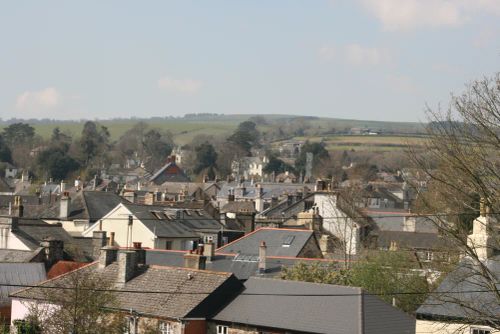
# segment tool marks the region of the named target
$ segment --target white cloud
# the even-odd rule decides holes
[[[410,30],[422,27],[441,27],[445,26],[454,27],[465,23],[475,14],[484,13],[500,15],[500,1],[496,0],[360,0],[363,6],[383,24],[384,29],[389,30]]]
[[[348,64],[357,66],[366,65],[374,66],[390,62],[390,53],[386,48],[369,47],[365,47],[358,44],[349,44],[341,47],[329,46],[324,46],[319,49],[319,55],[321,59],[329,61],[332,60],[339,60]]]
[[[24,111],[41,109],[45,110],[54,108],[60,105],[62,101],[62,96],[60,92],[56,89],[52,87],[50,87],[37,91],[26,91],[19,95],[16,100],[16,108],[19,110],[24,110]]]
[[[158,80],[158,87],[163,90],[177,92],[193,94],[198,92],[202,88],[202,83],[200,80],[188,79],[177,79],[170,77],[163,77]]]

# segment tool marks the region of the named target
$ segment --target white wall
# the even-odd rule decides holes
[[[25,245],[16,235],[12,233],[9,226],[5,225],[0,227],[0,248],[18,250],[30,250],[30,248]]]
[[[477,328],[491,330],[491,332],[496,334],[500,333],[500,331],[496,331],[489,327],[485,326],[472,326],[464,324],[458,324],[438,322],[425,320],[417,320],[416,325],[416,334],[472,334],[472,328]]]
[[[42,314],[50,314],[54,312],[54,308],[58,308],[59,306],[51,304],[45,303],[40,303],[33,300],[29,300],[13,298],[11,306],[11,326],[13,326],[15,320],[22,320],[26,318],[31,312],[37,309],[39,310],[38,313]]]
[[[319,210],[319,214],[323,217],[323,223],[322,228],[335,236],[340,240],[345,242],[345,253],[353,255],[359,253],[360,243],[360,232],[356,223],[351,219],[347,217],[347,215],[337,208],[336,195],[332,193],[316,193],[314,196],[314,202]]]
[[[108,238],[111,232],[115,232],[115,244],[120,247],[127,247],[127,230],[129,229],[128,222],[128,217],[132,213],[124,206],[120,204],[118,206],[102,219],[102,230],[107,232]],[[139,221],[137,217],[133,216],[133,223],[131,232],[132,238],[132,242],[141,242],[143,247],[155,248],[155,235]],[[97,222],[84,232],[81,234],[85,237],[91,238],[93,235],[93,231],[99,231],[99,222]]]

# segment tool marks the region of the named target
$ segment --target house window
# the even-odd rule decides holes
[[[136,334],[137,332],[137,318],[133,316],[128,316],[130,317],[126,317],[126,324],[124,334]]]
[[[214,238],[213,237],[212,235],[205,235],[204,238],[204,243],[212,243]]]
[[[167,250],[171,250],[172,248],[172,243],[174,242],[170,241],[166,241],[165,248]]]
[[[433,260],[433,252],[431,251],[425,251],[424,254],[424,259],[422,260],[429,262]]]
[[[160,334],[173,334],[173,329],[171,324],[167,322],[160,322],[159,328]]]
[[[217,333],[218,334],[228,334],[228,326],[217,325],[216,327]]]
[[[492,333],[490,329],[478,328],[471,328],[471,332],[469,333],[474,334],[490,334]]]

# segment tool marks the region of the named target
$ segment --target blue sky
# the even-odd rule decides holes
[[[358,119],[408,121],[424,121],[424,106],[448,105],[451,92],[460,93],[468,82],[500,70],[500,0],[326,0],[128,1],[116,1],[4,1],[0,11],[0,117],[78,119],[163,116],[203,112],[233,114],[296,114]]]

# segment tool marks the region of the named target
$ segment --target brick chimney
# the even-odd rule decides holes
[[[206,256],[202,255],[203,253],[203,247],[198,247],[195,251],[191,251],[188,253],[184,254],[184,267],[187,268],[201,270],[205,270],[206,268],[206,260],[207,260]]]
[[[71,199],[68,192],[64,192],[61,197],[60,200],[60,204],[59,219],[62,220],[67,220],[70,214],[70,211]]]
[[[134,277],[136,273],[137,265],[137,253],[133,250],[120,250],[118,253],[118,274],[117,283],[124,284]]]
[[[106,246],[107,240],[107,232],[105,231],[93,231],[92,245],[93,247],[93,258],[96,259],[100,256],[101,249],[105,246]]]
[[[259,247],[259,261],[258,270],[260,274],[264,274],[266,272],[267,268],[266,263],[266,259],[267,247],[265,242],[263,241],[262,241]]]
[[[206,258],[207,263],[208,262],[212,262],[212,258],[213,260],[215,256],[215,246],[213,242],[209,242],[204,244],[204,249],[203,254]]]

